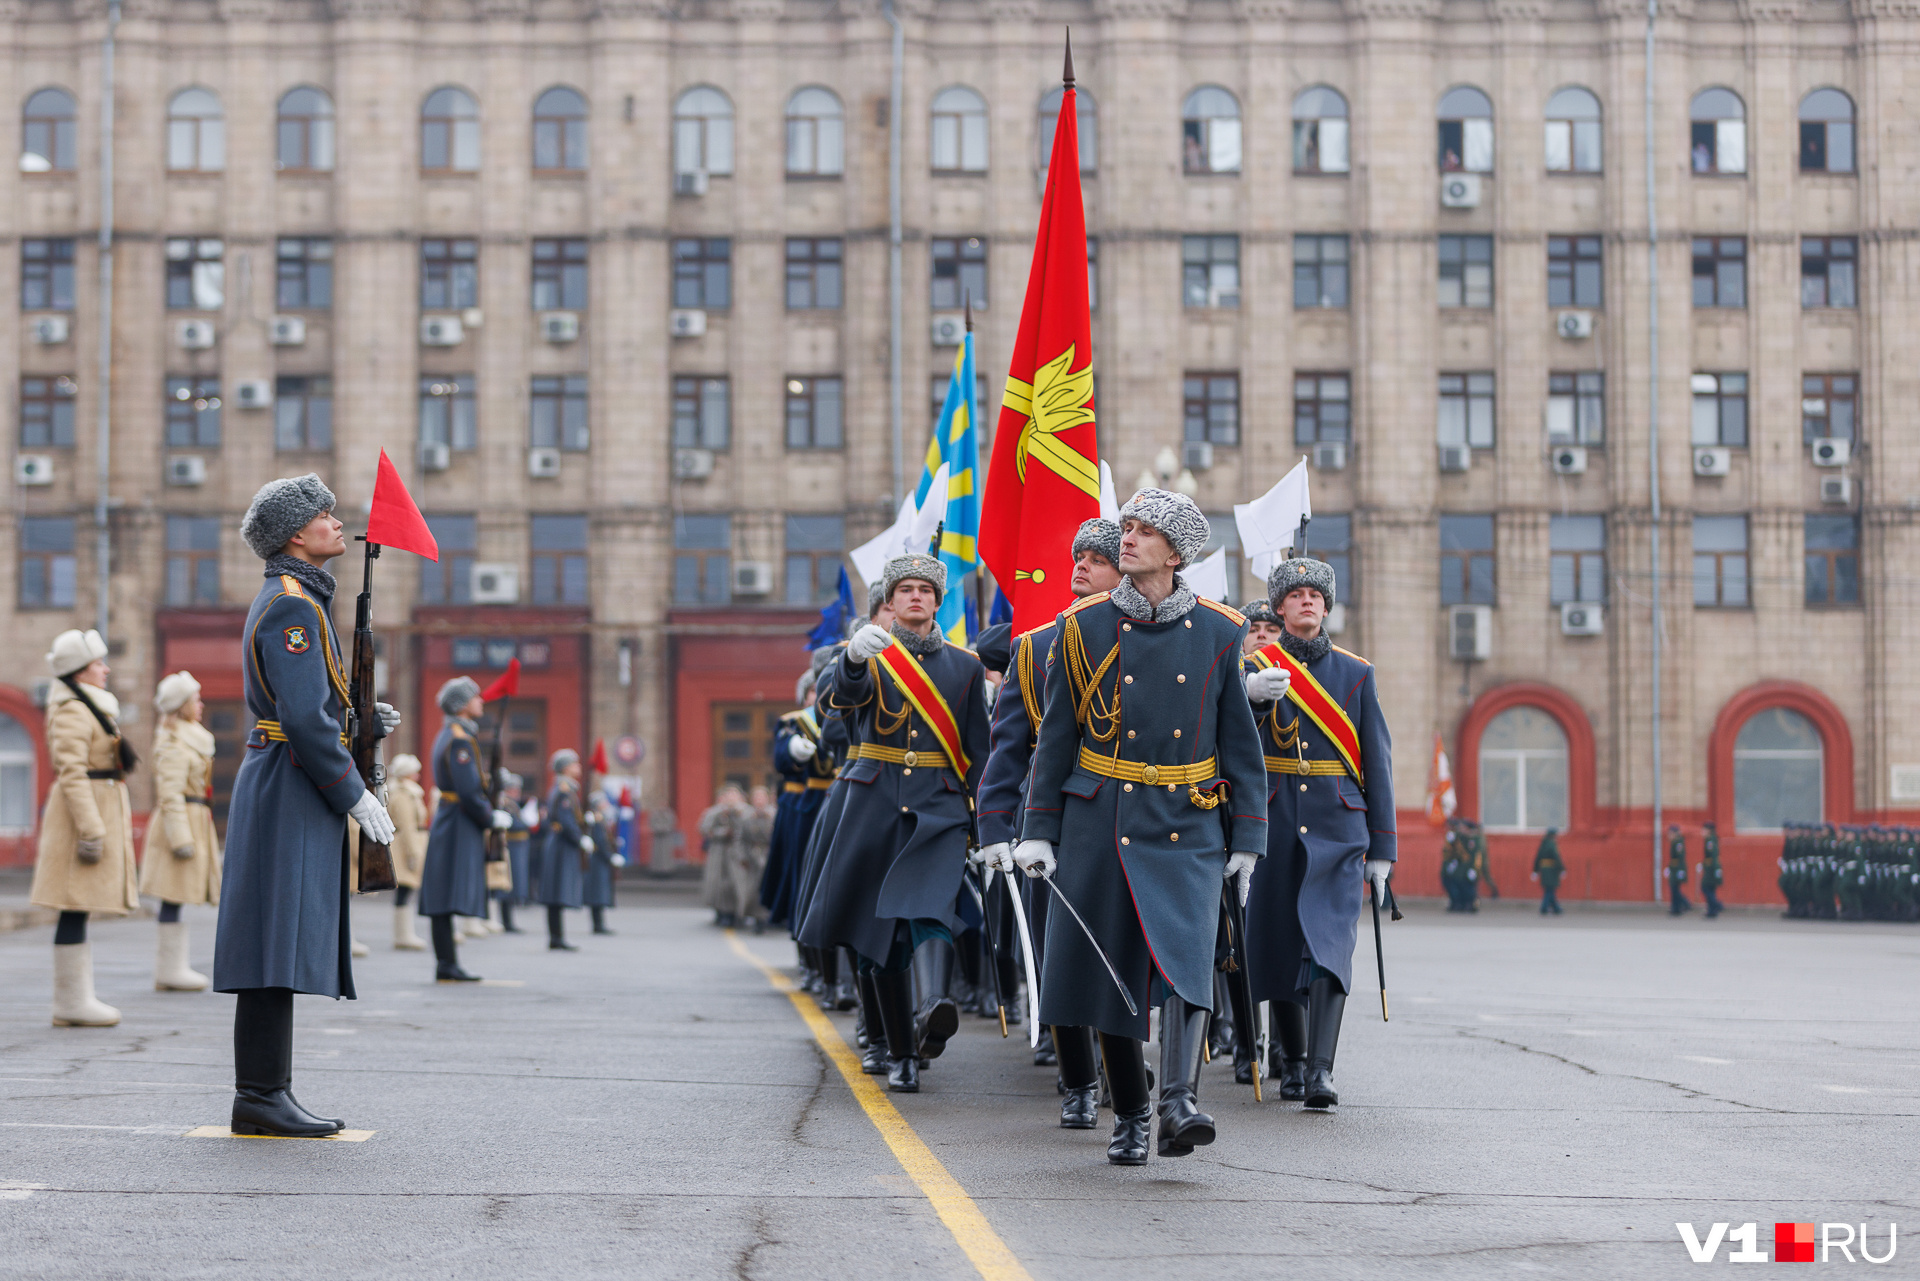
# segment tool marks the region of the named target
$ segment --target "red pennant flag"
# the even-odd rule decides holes
[[[593,772],[604,775],[610,772],[607,753],[603,739],[596,739],[590,758],[589,765]]]
[[[382,448],[368,518],[366,538],[371,543],[415,553],[437,563],[438,557],[437,542],[386,452]]]
[[[506,671],[482,691],[480,696],[483,701],[490,702],[497,699],[518,696],[519,692],[521,665],[519,658],[513,658]]]
[[[1096,436],[1084,210],[1080,180],[1076,93],[1069,45],[1048,177],[1025,300],[1012,357],[983,500],[978,549],[1013,607],[1014,634],[1045,624],[1071,602],[1072,540],[1081,522],[1099,515],[1100,481]]]

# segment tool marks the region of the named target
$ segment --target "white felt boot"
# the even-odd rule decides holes
[[[117,1025],[121,1016],[118,1010],[99,1001],[94,996],[90,943],[54,944],[54,994],[52,1020],[54,1026],[108,1027]]]
[[[155,991],[204,991],[211,985],[208,977],[191,969],[187,961],[189,942],[187,923],[181,921],[157,923],[157,954],[155,978]]]

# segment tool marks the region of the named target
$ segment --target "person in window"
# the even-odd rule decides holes
[[[418,780],[422,763],[412,754],[397,755],[389,768],[389,811],[395,827],[392,854],[396,880],[393,948],[402,951],[424,950],[425,944],[415,932],[415,915],[411,908],[412,895],[418,890],[424,863],[429,814],[425,793]]]
[[[142,859],[140,893],[159,899],[155,990],[203,991],[211,981],[188,966],[188,926],[179,918],[182,904],[218,905],[221,856],[212,818],[211,765],[215,750],[214,735],[201,724],[203,709],[199,682],[187,671],[170,674],[160,682],[154,700],[161,717],[151,748],[155,798]]]
[[[1678,916],[1692,909],[1693,905],[1682,890],[1688,879],[1687,854],[1685,837],[1678,825],[1674,824],[1668,827],[1668,854],[1667,875],[1670,897],[1670,915]]]
[[[1545,915],[1558,915],[1563,913],[1557,897],[1557,891],[1565,870],[1565,865],[1557,845],[1557,828],[1549,827],[1544,834],[1537,850],[1533,866],[1532,878],[1540,884],[1542,891],[1540,914]]]
[[[445,682],[435,700],[445,719],[432,748],[433,776],[439,794],[428,838],[417,913],[429,919],[438,982],[473,982],[479,980],[459,967],[453,917],[457,915],[483,920],[488,916],[486,838],[489,830],[510,830],[511,814],[492,808],[489,784],[480,761],[476,727],[485,710],[478,683],[464,675]]]
[[[1712,919],[1721,914],[1723,907],[1718,896],[1718,889],[1724,881],[1716,824],[1710,821],[1703,824],[1702,849],[1703,860],[1698,869],[1700,878],[1699,885],[1705,904],[1704,918]]]

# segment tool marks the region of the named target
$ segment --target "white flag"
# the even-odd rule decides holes
[[[1303,456],[1301,461],[1262,497],[1248,504],[1237,504],[1234,508],[1235,523],[1249,567],[1262,581],[1283,552],[1293,547],[1296,530],[1312,517],[1307,460]]]
[[[1099,465],[1100,479],[1099,513],[1100,517],[1118,522],[1119,518],[1119,506],[1113,477],[1107,461],[1102,460]]]
[[[851,551],[848,556],[862,580],[869,585],[881,581],[885,564],[905,546],[916,517],[913,495],[909,494],[903,501],[895,522],[879,535]]]
[[[1183,580],[1199,596],[1222,603],[1227,603],[1227,549],[1222,547],[1182,573]]]

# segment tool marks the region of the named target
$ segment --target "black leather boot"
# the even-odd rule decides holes
[[[1338,1105],[1338,1096],[1333,1087],[1331,1076],[1346,996],[1332,977],[1323,975],[1314,979],[1309,990],[1308,1029],[1308,1058],[1304,1103],[1308,1109],[1323,1109]]]
[[[573,951],[578,950],[577,945],[570,944],[564,937],[564,909],[557,905],[547,905],[547,917],[549,936],[549,950],[558,950]]]
[[[834,986],[832,1009],[841,1012],[855,1009],[859,1002],[855,977],[856,967],[852,956],[843,949],[836,948],[832,951],[836,959],[838,978]]]
[[[1214,1002],[1208,1029],[1209,1050],[1212,1058],[1228,1057],[1233,1053],[1239,1021],[1237,1009],[1230,990],[1233,986],[1226,973],[1216,970],[1214,974]]]
[[[889,1091],[904,1093],[918,1092],[918,1059],[915,1052],[915,1020],[912,1013],[912,982],[909,974],[876,972],[874,978],[885,1036],[888,1064],[887,1073]]]
[[[230,1127],[237,1136],[329,1137],[343,1128],[341,1120],[316,1117],[300,1106],[290,1093],[293,993],[288,988],[242,990],[236,1002],[234,1032],[236,1094],[232,1105]]]
[[[1033,1052],[1033,1065],[1038,1066],[1056,1066],[1058,1061],[1052,1030],[1050,1026],[1043,1025]]]
[[[838,948],[822,949],[818,955],[821,962],[820,981],[816,998],[821,1010],[832,1011],[838,1008],[836,1003],[838,995],[840,954]]]
[[[938,938],[926,941],[915,951],[912,962],[912,990],[917,997],[913,1027],[919,1058],[929,1060],[939,1057],[958,1027],[959,1007],[949,994],[955,960],[954,945]]]
[[[1232,976],[1222,975],[1227,995],[1231,1019],[1232,1058],[1236,1084],[1253,1085],[1253,1065],[1257,1054],[1258,1022],[1243,985],[1233,980]]]
[[[456,945],[454,941],[451,914],[439,914],[430,917],[432,942],[436,960],[436,980],[440,982],[478,982],[478,976],[468,974],[458,965]]]
[[[596,935],[611,935],[616,933],[605,925],[605,908],[601,906],[592,906],[590,912],[592,933]]]
[[[879,1012],[878,1000],[872,973],[857,973],[855,984],[855,993],[858,999],[858,1012],[856,1016],[856,1041],[862,1049],[885,1042]]]
[[[1098,1122],[1099,1070],[1092,1029],[1085,1027],[1050,1028],[1060,1061],[1060,1082],[1062,1089],[1060,1124],[1062,1128],[1091,1130]]]
[[[1098,1034],[1101,1058],[1110,1088],[1115,1121],[1107,1154],[1110,1164],[1143,1166],[1148,1160],[1153,1109],[1149,1084],[1139,1042],[1102,1033]]]
[[[1214,1120],[1197,1107],[1197,1089],[1209,1011],[1190,1005],[1178,996],[1169,995],[1162,1009],[1160,1029],[1162,1056],[1159,1113],[1159,1154],[1164,1157],[1189,1155],[1194,1147],[1211,1144],[1215,1137]]]
[[[1011,955],[1002,955],[995,958],[1000,984],[1000,989],[1005,1001],[1006,1020],[1009,1027],[1020,1026],[1025,1016],[1020,991],[1020,978],[1015,957]]]
[[[1307,1021],[1305,1007],[1292,1001],[1276,1000],[1269,1003],[1269,1016],[1273,1037],[1269,1052],[1269,1074],[1279,1080],[1281,1100],[1302,1101],[1306,1094],[1308,1055]]]
[[[498,901],[503,932],[510,933],[518,933],[523,932],[513,922],[513,902],[507,898],[503,898]]]

